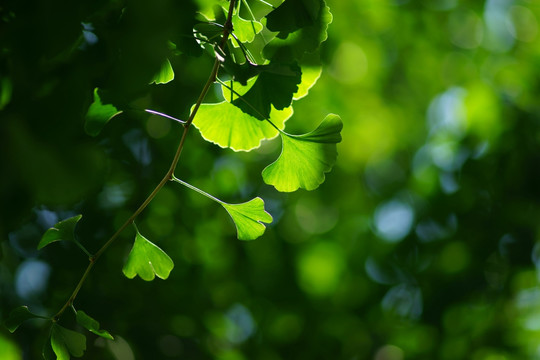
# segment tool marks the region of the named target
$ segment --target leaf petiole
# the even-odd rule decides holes
[[[225,202],[224,202],[219,199],[188,183],[174,176],[173,176],[171,180],[181,184],[197,192],[202,195],[207,197],[212,200],[220,204],[225,204]]]

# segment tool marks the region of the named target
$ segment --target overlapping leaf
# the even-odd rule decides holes
[[[263,235],[266,228],[263,223],[271,223],[273,219],[271,215],[264,210],[264,201],[258,197],[247,202],[239,204],[232,204],[222,203],[222,205],[227,211],[233,220],[237,229],[237,237],[241,240],[253,240]]]
[[[277,110],[281,110],[290,106],[292,102],[293,94],[298,91],[298,86],[301,82],[301,68],[296,64],[271,64],[271,67],[267,67],[265,71],[260,73],[254,84],[247,93],[243,95],[243,99],[237,99],[232,103],[244,112],[260,120],[269,119],[272,106]]]
[[[87,112],[85,118],[85,124],[84,126],[86,133],[92,136],[97,136],[108,121],[123,112],[117,109],[114,105],[110,104],[103,104],[99,95],[98,88],[94,88],[94,99]]]
[[[76,311],[76,320],[78,324],[79,324],[91,332],[99,336],[107,339],[114,340],[112,336],[109,332],[100,328],[99,322],[94,319],[81,310]]]
[[[65,220],[61,221],[54,225],[54,227],[48,229],[42,237],[39,243],[37,248],[40,249],[44,247],[53,242],[62,240],[67,241],[74,241],[75,237],[74,233],[77,222],[82,218],[82,215],[77,215],[72,217]]]
[[[20,306],[11,311],[4,323],[6,327],[11,333],[15,332],[18,327],[19,327],[21,323],[27,320],[35,318],[44,318],[41,316],[37,315],[30,312],[27,306]]]
[[[293,54],[295,59],[301,59],[305,52],[314,52],[327,38],[327,30],[328,26],[332,21],[332,15],[329,8],[323,0],[286,0],[275,10],[267,15],[267,26],[269,30],[279,32],[276,38],[269,44],[265,50],[265,54],[269,57],[276,51],[282,51],[284,46]]]
[[[255,35],[259,33],[263,30],[263,26],[260,22],[252,20],[251,21],[243,19],[238,15],[233,17],[232,21],[234,32],[235,37],[242,43],[250,43],[255,39]]]
[[[52,349],[57,357],[57,360],[69,360],[71,355],[77,357],[82,357],[86,348],[86,337],[82,334],[65,328],[55,323],[53,323],[51,331],[51,343]]]
[[[315,130],[309,133],[301,135],[296,135],[282,134],[282,152],[277,160],[265,168],[262,173],[263,178],[266,183],[274,186],[278,191],[287,192],[291,192],[301,188],[308,190],[314,190],[325,180],[325,173],[330,171],[336,160],[337,156],[336,144],[341,141],[342,122],[339,116],[330,113]]]
[[[267,122],[262,122],[258,120],[250,115],[243,112],[238,108],[229,102],[222,102],[215,104],[202,104],[193,123],[199,130],[204,139],[225,148],[230,148],[236,151],[247,151],[259,147],[262,140],[277,137],[278,131]],[[279,128],[283,129],[285,121],[292,115],[292,108],[287,108],[280,111],[271,108],[270,117]]]
[[[145,281],[151,281],[157,276],[162,279],[167,279],[174,266],[172,259],[161,249],[140,234],[138,230],[136,230],[136,238],[127,260],[123,268],[123,272],[125,276],[131,279],[138,275]]]

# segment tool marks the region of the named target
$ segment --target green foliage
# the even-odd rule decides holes
[[[77,323],[85,328],[91,332],[99,336],[111,340],[115,340],[109,332],[100,328],[99,322],[94,319],[81,310],[77,310],[76,313],[76,319]]]
[[[167,279],[174,266],[174,264],[172,260],[164,251],[140,234],[136,227],[136,235],[134,244],[130,252],[126,262],[122,270],[125,276],[131,279],[138,275],[145,281],[152,281],[157,276],[162,279]]]
[[[238,239],[243,240],[253,240],[263,235],[266,228],[263,223],[271,223],[273,219],[271,215],[264,210],[264,201],[258,197],[245,203],[239,204],[232,204],[222,203],[223,206],[227,211],[233,220],[237,229],[238,235]]]
[[[269,123],[265,121],[259,121],[254,117],[241,111],[240,109],[229,102],[225,101],[224,102],[212,104],[202,104],[193,125],[198,129],[204,139],[225,148],[230,148],[236,151],[249,151],[259,147],[261,144],[262,140],[275,138],[278,134],[278,130]],[[272,121],[279,129],[283,129],[285,121],[292,116],[292,108],[288,108],[281,110],[272,109],[269,116]]]
[[[82,217],[82,215],[77,215],[72,217],[65,220],[59,222],[51,228],[47,230],[41,239],[37,247],[38,250],[44,247],[53,242],[60,241],[76,241],[75,236],[75,228],[78,222]]]
[[[273,186],[279,191],[287,192],[296,191],[299,187],[310,191],[315,189],[325,180],[325,173],[331,170],[337,158],[336,144],[341,142],[342,121],[339,116],[330,113],[316,129],[309,133],[301,135],[292,135],[285,133],[281,133],[282,145],[282,151],[278,159],[263,170],[262,175],[265,182]]]
[[[86,114],[85,121],[85,130],[89,135],[93,136],[97,136],[105,125],[108,122],[114,117],[122,113],[122,111],[119,111],[114,105],[110,104],[103,104],[100,97],[98,91],[100,90],[96,87],[94,90],[94,99],[88,110]]]
[[[58,360],[69,360],[71,356],[82,357],[86,348],[86,337],[79,333],[65,328],[55,323],[51,327],[51,336],[50,341],[52,349]]]
[[[44,318],[40,316],[30,312],[27,306],[21,306],[16,308],[11,311],[6,319],[5,318],[4,324],[9,331],[13,333],[21,324],[23,322],[30,319],[37,318]]]
[[[173,80],[174,80],[174,71],[170,62],[167,58],[165,60],[161,66],[159,71],[154,77],[151,82],[151,83],[160,84],[165,84]]]
[[[215,201],[225,209],[235,225],[237,239],[247,241],[261,237],[273,219],[262,198],[252,194],[263,190],[258,186],[242,184],[242,171],[238,171],[238,180],[222,192],[228,196],[241,196],[252,200],[239,203],[227,203],[177,178],[175,173],[192,167],[200,155],[210,151],[200,144],[186,146],[189,130],[193,124],[206,141],[237,151],[249,152],[260,148],[250,156],[265,157],[262,143],[281,135],[283,150],[279,159],[263,171],[264,181],[280,191],[290,192],[300,188],[311,190],[319,186],[336,161],[342,123],[337,115],[328,115],[316,130],[303,136],[284,133],[285,123],[293,115],[293,101],[303,98],[320,77],[322,69],[317,51],[324,39],[331,16],[324,1],[199,0],[176,2],[167,0],[157,3],[121,0],[113,3],[93,2],[53,4],[41,16],[51,18],[50,26],[32,27],[29,41],[37,47],[50,43],[50,49],[19,47],[19,41],[7,41],[0,50],[12,57],[7,62],[18,68],[24,58],[25,64],[5,78],[4,62],[0,62],[0,111],[22,108],[17,97],[26,92],[18,86],[30,82],[18,77],[31,59],[30,52],[44,53],[37,57],[35,77],[43,72],[44,84],[27,96],[32,99],[63,98],[60,103],[43,101],[41,106],[54,108],[65,129],[48,127],[45,122],[34,127],[10,122],[7,135],[25,154],[17,164],[30,164],[22,183],[37,179],[39,158],[47,154],[50,159],[40,167],[49,170],[48,163],[61,164],[54,156],[70,156],[90,168],[89,173],[100,164],[102,171],[79,194],[54,182],[59,197],[58,208],[80,209],[88,220],[78,226],[81,214],[59,222],[45,232],[37,246],[39,250],[56,241],[74,242],[88,257],[88,264],[69,296],[61,300],[70,290],[54,292],[50,302],[65,302],[50,319],[50,337],[40,353],[43,358],[68,360],[72,357],[93,356],[94,348],[86,349],[86,336],[59,325],[69,307],[74,310],[76,323],[99,337],[114,340],[109,332],[100,328],[100,323],[82,310],[76,311],[74,304],[83,294],[91,312],[96,311],[85,288],[96,273],[94,266],[107,250],[112,260],[126,256],[111,244],[124,239],[123,231],[136,220],[145,222],[151,239],[164,237],[176,251],[180,245],[171,241],[178,235],[168,231],[181,220],[171,218],[171,207],[192,214],[183,246],[188,246],[192,236],[202,231],[209,240],[202,253],[218,246],[231,224],[216,217],[216,227],[206,226],[205,212],[187,210],[198,202],[163,200],[162,189],[174,181]],[[138,276],[145,281],[168,279],[175,265],[170,256],[140,233],[136,226],[135,240],[121,271],[129,280]],[[10,37],[28,24],[42,24],[30,15],[33,10],[15,7],[3,11],[0,21],[12,29],[0,37]],[[23,306],[11,311],[4,324],[13,333],[23,321],[39,317]],[[146,170],[154,178],[154,170],[162,167],[168,153],[171,157],[167,172],[149,189],[143,184]],[[66,254],[72,248],[62,247],[60,255],[52,260],[55,266],[77,266],[76,258]],[[115,342],[105,342],[115,357],[129,357],[125,349],[117,350],[123,340],[119,336]],[[183,124],[176,149],[168,134],[173,131],[170,119]],[[47,202],[34,226],[50,225],[51,214]],[[36,260],[28,265],[31,272],[43,265],[39,276],[48,277],[48,264]],[[84,238],[98,244],[98,250],[92,255],[78,240]],[[216,191],[229,181],[224,173],[208,186]],[[39,298],[40,286],[26,289],[27,293],[36,292],[36,297],[20,295],[28,301]],[[80,175],[77,166],[62,172],[52,168],[51,173]],[[73,82],[62,90],[55,87],[65,78]],[[57,277],[68,282],[72,271],[63,271]],[[33,140],[43,137],[55,152]],[[215,162],[211,159],[199,162],[203,168]],[[187,248],[174,254],[186,254],[191,251]],[[40,35],[53,41],[40,42]],[[19,144],[37,144],[29,149]],[[142,166],[136,170],[131,167],[135,162]],[[236,242],[228,242],[229,246],[241,246]],[[73,16],[60,16],[65,10]],[[155,157],[153,151],[163,151]],[[217,320],[208,323],[228,323]],[[128,213],[127,219],[118,219]]]

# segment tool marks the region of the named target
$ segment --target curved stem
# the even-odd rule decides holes
[[[57,321],[59,317],[63,314],[66,309],[72,305],[89,274],[95,264],[100,257],[106,250],[118,237],[137,217],[148,205],[154,198],[167,182],[173,179],[175,170],[183,148],[187,134],[197,112],[208,92],[211,86],[215,81],[218,74],[220,62],[217,56],[216,58],[211,73],[199,96],[195,105],[188,119],[185,123],[183,132],[175,154],[168,171],[159,183],[150,194],[137,209],[94,255],[89,258],[89,263],[86,269],[69,298],[63,306],[56,314],[53,318],[53,321]],[[225,44],[232,30],[232,16],[233,10],[236,0],[230,0],[228,16],[223,28],[223,35],[219,47],[221,50]]]

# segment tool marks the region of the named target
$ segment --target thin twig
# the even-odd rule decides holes
[[[60,310],[56,314],[52,320],[56,322],[66,309],[72,305],[95,263],[106,250],[118,237],[135,219],[148,205],[167,182],[173,179],[173,175],[183,148],[187,134],[197,112],[211,86],[216,80],[220,64],[220,60],[216,57],[211,73],[199,96],[197,101],[188,119],[185,123],[183,132],[177,149],[168,171],[159,183],[139,207],[124,223],[109,239],[97,252],[94,256],[90,257],[88,266],[76,286],[72,294]],[[229,36],[232,31],[232,18],[233,10],[236,0],[230,0],[228,16],[223,28],[223,35],[219,47],[222,50],[227,41]]]

